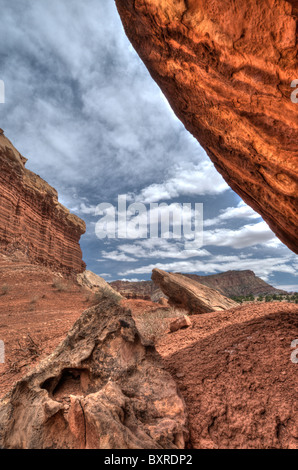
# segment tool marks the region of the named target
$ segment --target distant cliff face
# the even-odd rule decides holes
[[[67,274],[82,272],[85,268],[79,243],[80,237],[85,231],[85,223],[79,218],[71,213],[58,202],[58,194],[54,189],[38,176],[25,168],[26,159],[18,152],[0,129],[0,251],[5,253],[19,250],[26,254],[31,262],[47,266],[54,270]]]
[[[287,292],[275,288],[256,276],[254,272],[249,270],[244,270],[242,271],[228,271],[223,273],[205,276],[199,276],[195,274],[182,274],[185,276],[206,286],[216,290],[223,295],[228,297],[237,296],[242,296],[266,294],[284,294]],[[157,302],[161,297],[167,297],[160,288],[151,281],[132,282],[124,281],[115,281],[110,283],[113,288],[122,294],[125,298],[150,299]]]
[[[298,78],[297,53],[297,21],[298,1],[230,0],[116,0],[117,5],[127,36],[161,89],[178,117],[204,148],[217,169],[231,187],[248,204],[261,215],[280,239],[293,251],[298,251],[297,208],[298,181],[297,177],[298,105],[290,99],[295,90],[290,84]]]
[[[285,294],[286,292],[275,288],[256,276],[253,271],[247,270],[241,271],[228,271],[223,273],[206,276],[200,276],[193,274],[182,274],[185,276],[218,291],[222,294],[229,297],[234,296],[261,295],[259,294]]]

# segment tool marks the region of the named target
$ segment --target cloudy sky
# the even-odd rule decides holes
[[[126,38],[113,1],[82,0],[38,0],[0,0],[1,21],[0,38],[0,77],[5,83],[5,104],[0,104],[1,125],[6,135],[28,160],[27,167],[41,176],[59,191],[59,200],[87,222],[87,231],[80,241],[87,267],[108,280],[121,279],[149,279],[153,267],[157,266],[166,270],[204,274],[211,274],[232,269],[250,269],[265,280],[276,286],[285,286],[290,290],[297,290],[297,258],[273,234],[263,220],[232,191],[216,171],[201,147],[176,118],[164,97]],[[149,210],[149,203],[187,204],[203,203],[204,213],[203,245],[198,244],[186,249],[185,240],[171,237],[171,233],[165,238],[130,238],[99,239],[95,233],[102,216],[97,205],[107,202],[117,208],[118,195],[127,195],[128,204],[144,203]],[[130,223],[140,223],[140,214],[131,217]]]

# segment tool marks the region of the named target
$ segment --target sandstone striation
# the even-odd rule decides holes
[[[58,202],[58,192],[37,175],[25,168],[26,159],[17,151],[1,130],[0,135],[0,251],[4,253],[23,252],[33,264],[41,264],[64,274],[81,273],[85,268],[85,264],[82,260],[82,254],[79,242],[81,236],[85,231],[85,223]]]
[[[130,310],[123,308],[106,295],[99,305],[85,311],[69,332],[66,338],[49,357],[44,360],[37,368],[19,381],[12,390],[0,403],[0,448],[10,448],[43,449],[47,448],[110,449],[135,449],[139,448],[162,449],[183,449],[188,438],[187,423],[185,405],[171,376],[163,368],[153,346],[144,342],[137,331]]]
[[[222,295],[217,291],[184,276],[180,274],[168,273],[159,269],[153,269],[152,274],[152,279],[169,298],[169,303],[179,308],[185,309],[193,314],[205,313],[215,311],[220,311],[235,307],[237,303],[230,299]]]
[[[293,80],[298,79],[297,42],[297,22],[298,6],[297,1],[236,0],[232,2],[211,0],[116,0],[117,5],[127,36],[168,100],[175,113],[189,131],[196,137],[231,188],[240,195],[242,199],[261,215],[280,239],[296,253],[298,249],[296,228],[298,224],[297,207],[298,181],[297,177],[298,105],[290,100],[294,89],[290,86]]]

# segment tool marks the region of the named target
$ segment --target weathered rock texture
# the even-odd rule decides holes
[[[191,322],[190,318],[188,316],[184,315],[184,316],[170,323],[170,331],[173,332],[177,331],[180,329],[186,328],[190,327],[192,323]]]
[[[180,274],[168,273],[159,269],[154,269],[152,272],[152,279],[169,298],[169,303],[176,306],[187,310],[192,314],[206,313],[208,312],[224,310],[237,306],[238,304],[232,300],[222,295],[217,291],[184,276]]]
[[[56,191],[37,175],[25,168],[26,159],[20,154],[3,134],[0,129],[0,251],[8,253],[19,250],[26,254],[31,262],[44,265],[66,274],[77,273],[85,270],[85,264],[82,260],[82,254],[79,243],[80,237],[85,231],[85,223],[79,218],[71,213],[58,202],[58,195]]]
[[[77,274],[77,280],[78,284],[94,293],[102,291],[107,291],[119,296],[119,300],[121,298],[121,294],[112,288],[109,283],[108,283],[101,277],[92,272],[92,271],[87,270],[82,273]]]
[[[31,373],[19,381],[12,390],[0,403],[0,448],[59,448],[134,449],[139,448],[170,449],[184,448],[188,436],[185,406],[175,383],[159,362],[159,358],[153,346],[144,343],[135,326],[130,311],[114,303],[106,296],[99,305],[85,311],[74,325],[61,345]]]
[[[286,294],[286,291],[275,288],[256,276],[254,272],[249,270],[245,270],[241,271],[229,271],[222,273],[206,276],[200,276],[193,274],[182,274],[185,276],[218,291],[222,294],[229,297],[232,296],[242,296],[266,294]]]
[[[297,54],[297,1],[271,0],[236,0],[232,2],[227,0],[115,0],[127,35],[154,79],[161,88],[177,116],[205,149],[215,166],[231,187],[255,210],[260,213],[279,238],[291,249],[297,253],[298,248],[296,228],[298,224],[297,207],[298,182],[297,177],[298,104],[291,102],[291,82],[298,77]]]
[[[160,298],[164,298],[164,294],[159,287],[155,285],[152,281],[141,281],[137,282],[123,281],[118,280],[110,283],[110,285],[124,297],[130,299],[141,299],[146,300],[159,301]]]

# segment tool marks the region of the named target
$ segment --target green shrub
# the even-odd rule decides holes
[[[6,295],[9,291],[10,289],[8,285],[7,284],[3,284],[5,285],[2,285],[1,290],[1,295]]]
[[[95,305],[99,303],[104,300],[107,300],[113,303],[114,303],[118,304],[122,298],[121,295],[114,291],[108,287],[102,287],[104,288],[99,288],[94,294],[92,300],[92,305]]]

